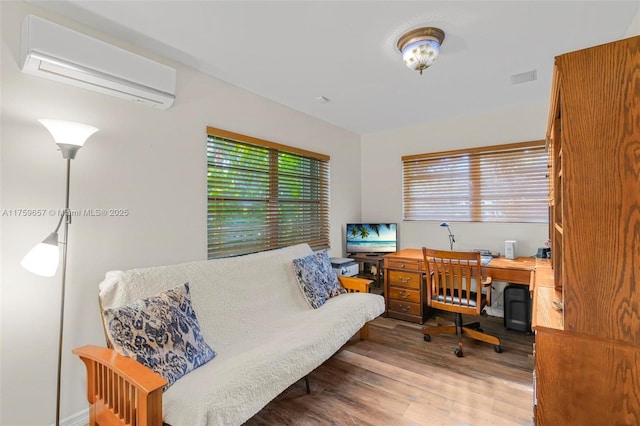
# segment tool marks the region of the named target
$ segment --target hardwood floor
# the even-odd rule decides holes
[[[424,342],[420,325],[387,318],[379,318],[370,323],[370,340],[360,341],[355,336],[339,352],[310,374],[311,393],[306,395],[304,379],[293,385],[248,421],[247,425],[496,425],[532,425],[532,371],[533,367],[532,350],[533,337],[520,332],[504,330],[502,318],[480,318],[484,330],[497,336],[502,340],[503,353],[494,353],[492,345],[475,342],[468,338],[464,340],[464,358],[457,358],[453,352],[457,345],[457,338],[453,335],[434,335],[431,342]],[[441,317],[450,318],[447,313],[438,313]]]

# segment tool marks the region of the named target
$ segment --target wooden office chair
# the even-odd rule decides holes
[[[482,315],[484,307],[490,303],[491,277],[481,278],[481,255],[477,252],[462,252],[434,250],[423,247],[424,262],[427,269],[427,302],[430,307],[455,313],[455,324],[437,317],[438,327],[427,326],[423,327],[424,340],[429,342],[432,334],[458,334],[458,348],[453,352],[459,357],[463,356],[462,334],[466,335],[474,339],[493,344],[495,352],[502,352],[499,338],[484,333],[480,327],[480,322],[462,325],[462,314],[471,315]],[[472,279],[476,280],[477,291],[472,291]],[[487,288],[486,295],[481,292],[483,288]]]

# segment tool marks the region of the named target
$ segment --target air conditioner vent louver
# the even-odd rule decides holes
[[[23,33],[21,61],[21,68],[23,72],[107,94],[162,109],[170,108],[175,99],[176,70],[141,56],[29,14],[23,24]]]

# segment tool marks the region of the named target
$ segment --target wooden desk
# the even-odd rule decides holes
[[[384,288],[387,316],[414,322],[423,323],[426,315],[426,292],[424,286],[424,274],[426,269],[421,248],[406,248],[384,256]],[[549,262],[548,260],[538,259],[531,257],[519,257],[512,260],[502,257],[492,259],[488,265],[482,267],[483,276],[491,276],[493,281],[501,281],[529,286],[532,291],[533,287],[536,265],[541,262]]]
[[[537,262],[546,261],[532,257],[518,257],[512,260],[502,257],[491,259],[488,265],[482,267],[482,271],[484,276],[491,276],[494,281],[501,281],[526,285],[531,285],[531,272],[535,271]],[[424,270],[422,249],[408,248],[385,256],[385,259],[403,259],[417,261],[421,263],[423,271]]]
[[[532,328],[537,329],[544,327],[557,330],[563,330],[564,326],[563,319],[563,312],[554,307],[554,301],[563,301],[562,292],[557,290],[554,285],[554,280],[553,271],[550,264],[538,265],[535,274],[535,282],[533,292]]]

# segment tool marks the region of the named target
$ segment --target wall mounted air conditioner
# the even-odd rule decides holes
[[[176,70],[169,67],[102,41],[32,15],[28,15],[24,20],[22,31],[21,68],[23,72],[92,90],[162,109],[168,109],[175,100]]]

